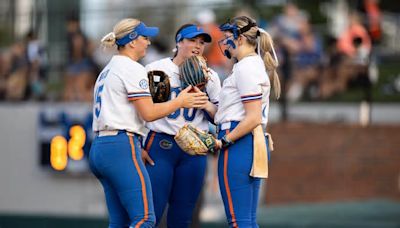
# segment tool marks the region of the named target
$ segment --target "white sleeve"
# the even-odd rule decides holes
[[[146,71],[148,72],[154,70],[153,67],[154,69],[153,65],[155,64],[150,64],[152,63],[148,64],[145,66]]]
[[[166,63],[165,59],[160,59],[162,60],[158,60],[150,63],[145,66],[146,71],[148,72],[154,70],[159,70],[164,68],[166,64]]]
[[[138,67],[134,66],[136,67],[130,67],[125,71],[126,73],[123,82],[127,91],[128,96],[128,100],[133,101],[138,99],[143,98],[151,97],[148,80],[147,73],[144,67]]]
[[[221,90],[221,85],[219,77],[217,73],[211,69],[210,70],[211,73],[210,76],[211,77],[207,84],[206,89],[206,90],[211,102],[216,105],[218,105],[219,99],[219,94]]]
[[[256,100],[261,100],[262,98],[262,85],[261,78],[264,75],[260,75],[256,70],[252,70],[250,66],[246,69],[242,68],[238,69],[235,73],[236,85],[238,89],[241,99],[242,102],[248,102]]]

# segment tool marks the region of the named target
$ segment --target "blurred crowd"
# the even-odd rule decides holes
[[[305,96],[312,100],[323,100],[345,91],[352,86],[361,86],[365,88],[370,87],[369,67],[372,57],[372,46],[378,44],[381,38],[380,15],[380,11],[376,0],[364,0],[360,6],[347,14],[347,27],[336,37],[331,36],[323,37],[318,32],[314,31],[310,23],[310,18],[294,4],[290,3],[286,5],[283,12],[275,21],[270,30],[280,48],[282,60],[282,76],[284,76],[286,96],[289,101],[296,101]]]
[[[30,31],[23,39],[16,42],[9,47],[0,51],[0,100],[7,101],[43,101],[47,99],[48,84],[49,78],[48,74],[49,68],[48,54],[45,45],[38,38],[34,31]],[[98,64],[94,61],[93,54],[96,49],[96,45],[88,39],[80,27],[80,22],[77,17],[71,16],[66,19],[67,60],[63,68],[61,79],[62,88],[59,89],[58,100],[69,102],[91,102],[92,98],[93,86],[98,73]]]
[[[30,31],[23,40],[16,42],[6,49],[0,52],[0,100],[16,101],[32,99],[43,100],[45,96],[45,89],[46,75],[47,61],[44,48],[41,45],[34,32]]]
[[[287,3],[283,8],[281,13],[267,23],[250,12],[240,11],[235,14],[247,14],[257,20],[274,38],[280,65],[280,76],[283,84],[287,101],[298,101],[303,99],[316,100],[324,100],[341,93],[353,86],[360,86],[370,89],[371,81],[369,76],[370,64],[374,58],[376,45],[380,42],[382,34],[381,27],[381,13],[377,0],[363,0],[347,14],[347,27],[337,36],[328,36],[315,29],[311,22],[310,15],[293,3]],[[47,58],[46,48],[32,30],[21,40],[4,49],[0,49],[0,101],[18,101],[33,100],[42,101],[47,99],[49,62]],[[86,36],[80,27],[80,22],[76,17],[66,18],[66,35],[68,56],[62,71],[62,86],[59,90],[58,100],[67,101],[90,102],[92,98],[92,89],[101,65],[107,62],[107,58],[113,53],[105,53]],[[223,55],[217,42],[223,38],[213,10],[204,10],[199,12],[196,18],[197,23],[210,33],[213,39],[212,43],[206,47],[205,56],[211,68],[218,72],[222,81],[230,72],[232,65]],[[144,64],[169,55],[167,45],[156,40],[152,42],[147,55],[143,60]]]
[[[322,34],[314,29],[309,15],[292,2],[287,3],[280,14],[264,27],[272,36],[277,47],[280,64],[280,77],[284,84],[284,89],[287,100],[292,101],[298,101],[302,99],[315,100],[326,100],[355,86],[361,87],[367,90],[371,88],[371,80],[369,74],[370,64],[374,59],[373,48],[379,44],[382,35],[381,26],[381,14],[377,0],[365,0],[359,2],[348,14],[346,20],[348,26],[336,37],[332,35]],[[218,47],[217,42],[222,36],[215,21],[215,14],[211,11],[203,11],[198,14],[198,23],[204,27],[212,36],[214,41],[205,53],[209,65],[220,74],[222,80],[230,73],[230,65],[222,55]],[[264,20],[256,17],[251,10],[241,9],[235,15],[246,15],[257,19],[259,26],[263,26]]]

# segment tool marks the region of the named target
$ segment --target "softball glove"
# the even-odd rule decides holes
[[[149,85],[149,89],[154,103],[160,103],[168,101],[170,94],[170,84],[169,77],[164,71],[154,70],[148,72]]]
[[[176,142],[182,150],[191,155],[207,155],[208,152],[215,153],[215,148],[217,144],[216,140],[213,135],[200,130],[189,124],[182,127],[174,138]]]
[[[210,72],[207,66],[205,58],[201,56],[193,56],[191,57],[186,59],[183,63],[179,68],[180,77],[181,85],[181,89],[185,89],[188,85],[196,86],[201,90],[205,91],[204,90],[208,80],[210,79]]]

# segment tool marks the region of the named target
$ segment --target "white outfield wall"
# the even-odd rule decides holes
[[[38,134],[38,114],[43,104],[20,103],[22,104],[0,104],[0,118],[1,122],[0,133],[0,213],[13,214],[34,214],[84,216],[105,216],[106,212],[101,185],[98,182],[91,174],[77,176],[69,175],[61,175],[40,165],[39,145]],[[76,104],[67,104],[72,109],[80,109],[82,105]]]

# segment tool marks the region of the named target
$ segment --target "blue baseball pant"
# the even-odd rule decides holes
[[[253,136],[251,132],[238,140],[232,145],[220,152],[218,163],[218,175],[221,194],[225,209],[226,216],[228,221],[229,227],[239,228],[258,228],[256,217],[261,179],[252,177],[249,175],[251,170],[253,159]],[[238,124],[238,122],[232,122],[230,129],[220,131],[218,137],[221,138],[235,128]],[[268,149],[268,139],[267,141],[267,151]]]
[[[190,226],[193,212],[204,182],[207,156],[191,156],[182,151],[176,143],[173,136],[162,133],[158,133],[151,131],[148,136],[145,143],[145,148],[156,165],[145,164],[150,177],[153,191],[153,199],[157,224],[160,222],[167,204],[168,204],[167,225],[170,228],[186,228]]]
[[[147,228],[155,226],[155,218],[150,180],[145,167],[141,159],[141,148],[140,141],[136,135],[128,135],[125,131],[120,131],[116,136],[108,136],[96,137],[92,144],[89,156],[89,162],[91,170],[101,183],[104,189],[109,216],[109,228],[125,228],[129,227],[136,228],[142,227]]]

